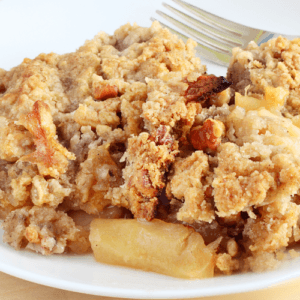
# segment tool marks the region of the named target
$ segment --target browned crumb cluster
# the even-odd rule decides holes
[[[259,47],[255,42],[250,42],[246,49],[234,48],[227,76],[227,77],[233,84],[234,90],[242,94],[253,95],[261,100],[267,86],[276,87],[281,87],[289,93],[285,100],[285,104],[282,112],[284,116],[293,119],[293,122],[299,124],[300,102],[300,77],[299,73],[300,67],[300,38],[291,41],[282,37],[270,40]]]
[[[155,217],[155,213],[159,202],[158,197],[165,186],[165,176],[169,167],[175,160],[175,155],[178,154],[178,144],[169,133],[170,128],[163,125],[153,131],[151,135],[145,132],[136,137],[128,138],[128,146],[122,160],[126,160],[127,164],[123,171],[124,185],[111,189],[105,198],[112,199],[112,204],[122,206],[129,208],[135,218],[144,219],[151,221]]]
[[[156,217],[167,222],[180,223],[194,227],[215,252],[215,269],[223,274],[251,270],[258,271],[275,266],[282,250],[300,240],[299,218],[300,210],[300,162],[298,151],[300,144],[299,114],[300,106],[300,40],[288,41],[280,37],[259,47],[252,42],[246,50],[235,49],[227,77],[234,90],[246,96],[236,95],[236,106],[225,78],[206,75],[206,69],[194,55],[195,42],[188,40],[187,45],[155,21],[149,29],[127,24],[110,36],[102,32],[73,53],[63,55],[43,54],[32,60],[26,58],[22,64],[9,71],[0,69],[0,209],[4,232],[3,240],[16,249],[27,248],[46,255],[68,251],[79,253],[90,251],[88,221],[96,217],[152,219]]]

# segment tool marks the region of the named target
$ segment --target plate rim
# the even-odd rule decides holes
[[[179,290],[165,290],[151,291],[138,288],[134,289],[115,288],[91,285],[84,283],[74,282],[62,279],[56,279],[49,276],[34,273],[34,272],[12,266],[0,261],[0,271],[12,276],[34,283],[50,287],[84,294],[111,297],[115,297],[127,299],[177,299],[202,297],[217,296],[249,292],[255,291],[270,287],[277,284],[281,284],[291,279],[300,277],[300,269],[288,274],[285,273],[280,276],[272,277],[268,277],[264,280],[249,281],[241,284],[230,284],[212,289],[211,287],[203,288],[194,288]],[[227,276],[220,276],[207,279],[201,279],[198,281],[207,280],[213,280],[219,278],[227,278]],[[243,273],[245,274],[229,275],[230,276],[242,276],[250,273]],[[277,271],[267,271],[262,273],[272,273]],[[124,267],[118,267],[116,268],[129,269]],[[137,270],[137,271],[144,272],[144,271]]]

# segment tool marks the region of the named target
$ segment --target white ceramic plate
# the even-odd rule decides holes
[[[14,252],[10,246],[0,243],[0,270],[14,276],[45,285],[78,292],[90,294],[117,297],[145,299],[164,299],[196,297],[218,295],[233,293],[250,291],[271,286],[272,285],[294,277],[300,276],[300,259],[296,259],[291,262],[287,262],[275,271],[258,274],[252,273],[201,280],[182,280],[161,275],[124,268],[104,265],[95,262],[92,255],[79,256],[71,255],[55,255],[46,257],[27,251]]]
[[[116,297],[139,298],[185,298],[216,295],[248,291],[266,287],[300,275],[300,260],[296,259],[292,262],[287,262],[278,270],[261,274],[247,274],[193,281],[176,279],[156,274],[98,264],[94,260],[92,255],[81,256],[61,255],[45,257],[26,251],[15,252],[7,245],[0,243],[0,270],[9,274],[34,282],[63,289],[85,293]],[[164,10],[160,0],[143,1],[139,0],[72,0],[68,1],[58,0],[45,1],[37,0],[0,0],[0,30],[1,34],[0,43],[0,67],[7,69],[19,64],[24,57],[33,58],[42,52],[49,52],[64,53],[73,51],[101,30],[111,33],[121,25],[127,22],[136,22],[142,26],[150,26],[150,16],[156,16],[155,9]],[[252,0],[250,6],[248,1],[230,0],[190,0],[207,10],[232,20],[257,27],[293,35],[299,34],[299,20],[297,15],[300,10],[300,3],[295,0],[273,1],[271,8],[268,0]],[[203,60],[207,66],[209,72],[218,75],[226,75],[226,69]]]

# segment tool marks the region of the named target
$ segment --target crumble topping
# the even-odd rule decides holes
[[[216,271],[225,274],[241,271],[260,271],[277,266],[280,253],[300,239],[299,218],[300,193],[300,161],[298,151],[300,144],[300,64],[300,39],[289,41],[281,37],[269,41],[259,47],[252,41],[245,50],[234,49],[226,79],[206,74],[206,68],[194,54],[195,41],[188,40],[186,44],[155,21],[149,29],[127,24],[118,29],[111,37],[102,31],[72,54],[41,54],[33,60],[27,59],[10,71],[0,70],[0,215],[3,220],[4,241],[16,249],[27,248],[45,255],[69,251],[79,253],[90,252],[89,227],[78,224],[75,215],[80,213],[91,218],[133,218],[150,221],[156,218],[171,223],[177,223],[193,227],[215,253],[214,261]]]

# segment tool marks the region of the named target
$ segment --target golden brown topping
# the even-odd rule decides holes
[[[28,242],[33,243],[38,243],[40,240],[38,232],[33,226],[28,226],[25,231],[25,236],[28,241]]]
[[[80,228],[76,226],[72,218],[62,211],[58,211],[52,208],[33,206],[35,207],[24,206],[23,208],[17,209],[9,214],[3,223],[3,227],[5,231],[3,238],[5,242],[17,249],[23,248],[30,249],[45,255],[56,253],[63,253],[67,248],[69,243],[79,241],[83,244],[88,242],[88,237],[81,233]]]
[[[135,217],[140,220],[144,220],[151,221],[155,216],[156,212],[156,208],[158,204],[158,200],[155,196],[154,198],[151,198],[150,201],[146,202],[138,203],[137,208],[137,213]]]
[[[228,275],[233,274],[231,273],[239,269],[239,262],[237,259],[233,259],[230,255],[226,253],[222,253],[217,255],[216,263],[216,267],[222,272]]]
[[[162,125],[154,132],[152,134],[149,138],[151,140],[156,142],[154,143],[158,146],[162,145],[166,145],[172,148],[174,143],[174,138],[170,135],[166,126]]]
[[[17,125],[23,125],[33,136],[34,142],[36,146],[36,151],[22,157],[21,157],[20,161],[25,161],[37,164],[41,175],[49,175],[56,178],[67,170],[68,163],[68,159],[75,160],[75,155],[62,146],[57,140],[56,135],[56,128],[53,122],[49,106],[45,103],[41,101],[36,101],[31,112],[20,116],[20,119]]]
[[[137,169],[131,177],[129,182],[129,186],[135,188],[138,194],[147,199],[155,198],[158,195],[165,185],[163,176],[165,167],[167,169],[169,164],[168,159],[162,164],[157,173],[153,174],[153,164],[149,165],[147,162],[151,157],[147,156],[142,169]],[[175,148],[174,138],[170,134],[168,128],[165,126],[160,126],[156,131],[151,134],[148,138],[152,143],[153,140],[158,148],[162,150],[166,146],[168,147],[162,153],[166,152],[170,153],[174,151],[176,147]],[[157,204],[156,199],[152,204],[148,202],[149,206],[144,204],[142,210],[149,209],[151,206],[151,211],[155,209],[152,209],[153,204]],[[155,215],[151,212],[150,214],[152,219]],[[143,216],[146,213],[142,213]]]
[[[190,140],[194,148],[198,150],[204,150],[208,148],[212,150],[216,150],[219,145],[221,141],[221,137],[222,137],[225,131],[225,127],[223,123],[219,121],[211,119],[207,119],[204,123],[203,126],[197,126],[192,129],[190,135]]]
[[[109,98],[113,98],[118,96],[118,90],[117,86],[113,85],[114,86],[108,85],[104,85],[106,86],[99,86],[95,88],[94,95],[93,95],[95,99],[100,100],[105,100]]]
[[[151,198],[156,196],[158,192],[156,188],[153,187],[149,174],[148,170],[142,169],[140,170],[138,170],[136,174],[132,177],[131,184],[131,186],[135,186],[136,189],[145,197]]]
[[[36,151],[34,155],[42,160],[47,167],[49,167],[54,163],[53,159],[54,153],[54,149],[51,148],[50,142],[47,137],[47,133],[52,136],[54,135],[51,127],[45,128],[42,123],[41,115],[43,114],[43,110],[48,111],[49,109],[48,105],[41,101],[36,101],[33,106],[32,112],[31,112],[26,115],[21,117],[20,121],[28,130],[35,138],[34,140],[36,147]]]
[[[121,174],[121,170],[113,159],[113,155],[109,152],[110,148],[108,143],[89,150],[86,160],[81,164],[79,172],[76,179],[77,184],[78,196],[80,196],[80,200],[79,207],[90,214],[96,214],[104,209],[108,205],[110,204],[110,201],[104,197],[109,188],[121,185],[123,183]]]
[[[35,147],[33,142],[32,135],[26,129],[21,126],[16,125],[13,121],[6,118],[0,116],[0,159],[12,162],[16,161],[21,157],[28,154],[33,151],[34,147]]]
[[[183,202],[179,210],[176,215],[177,220],[192,224],[199,221],[212,222],[215,218],[215,214],[213,206],[213,199],[206,197],[206,190],[208,195],[210,189],[212,193],[212,187],[206,187],[211,183],[207,180],[210,175],[209,168],[208,155],[200,151],[194,151],[191,155],[186,158],[177,158],[173,165],[168,179],[169,179],[166,190],[166,194],[169,199],[175,198]]]
[[[160,126],[157,130],[153,131],[151,135],[145,132],[136,137],[132,137],[128,139],[128,147],[123,157],[126,159],[127,164],[123,171],[123,177],[126,181],[123,185],[108,192],[106,197],[112,199],[112,204],[123,206],[130,209],[135,218],[148,220],[149,221],[154,218],[158,201],[157,197],[165,186],[166,177],[165,174],[168,170],[170,165],[174,162],[175,157],[178,153],[178,143],[170,133],[170,127],[166,126]]]
[[[203,75],[198,77],[196,81],[192,82],[188,82],[189,87],[188,88],[185,93],[185,96],[188,101],[204,101],[208,99],[211,95],[219,93],[228,88],[231,84],[231,83],[227,81],[224,77],[220,76],[221,77],[217,77],[213,75]]]

